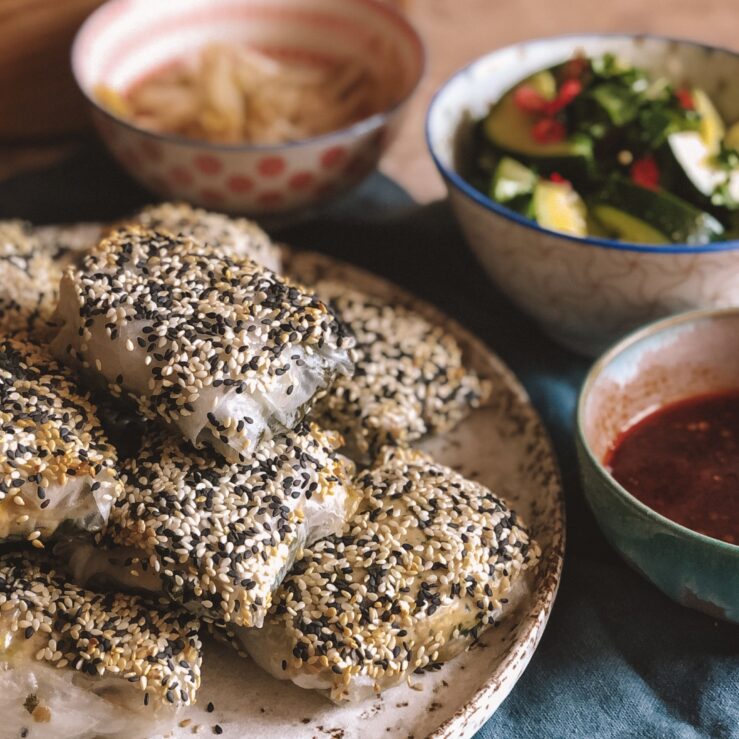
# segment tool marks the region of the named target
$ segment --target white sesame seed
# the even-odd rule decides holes
[[[328,537],[305,549],[299,568],[289,575],[275,594],[265,626],[282,636],[275,641],[285,647],[275,657],[275,674],[299,680],[302,664],[336,700],[344,698],[350,681],[360,674],[387,687],[417,671],[436,669],[451,634],[466,645],[491,624],[489,605],[497,606],[514,579],[536,564],[540,551],[504,503],[484,487],[435,462],[419,451],[386,448],[372,467],[355,478],[363,495],[360,510],[339,537]],[[494,538],[497,529],[499,539],[516,540],[516,546],[498,546]],[[496,573],[499,562],[504,562],[515,578]],[[241,637],[249,650],[253,633],[247,630]],[[448,622],[456,612],[461,623],[450,628]]]

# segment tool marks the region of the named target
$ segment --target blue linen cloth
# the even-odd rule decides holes
[[[296,247],[316,249],[382,274],[435,304],[480,336],[519,375],[549,431],[559,458],[567,502],[567,554],[560,591],[542,642],[518,685],[475,739],[511,738],[534,739],[569,737],[593,739],[640,737],[739,739],[739,627],[719,622],[673,603],[628,567],[605,542],[581,495],[572,435],[577,392],[590,362],[552,343],[492,286],[467,248],[446,204],[438,203],[420,208],[391,181],[376,175],[344,201],[326,211],[276,231],[276,236]],[[38,223],[119,217],[152,198],[122,173],[99,147],[87,147],[77,156],[50,170],[24,175],[0,185],[0,218],[23,217]]]

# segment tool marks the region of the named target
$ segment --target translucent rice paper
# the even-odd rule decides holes
[[[92,375],[115,395],[129,394],[146,417],[163,419],[198,447],[207,443],[232,462],[249,456],[263,437],[293,428],[309,409],[317,393],[330,385],[336,375],[350,372],[352,367],[348,352],[352,344],[340,324],[321,301],[252,261],[235,261],[198,242],[138,228],[118,231],[84,258],[81,269],[68,271],[62,280],[59,306],[54,320],[61,326],[52,343],[53,353],[63,361]]]

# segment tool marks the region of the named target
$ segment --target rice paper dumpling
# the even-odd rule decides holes
[[[223,214],[193,207],[189,204],[164,202],[154,205],[147,206],[123,222],[124,225],[139,225],[148,229],[164,231],[193,238],[197,241],[210,245],[223,255],[236,259],[249,258],[275,272],[280,274],[282,266],[280,249],[255,222],[242,218],[232,218]]]
[[[10,539],[28,539],[38,548],[62,526],[65,530],[98,531],[106,521],[112,505],[122,490],[116,466],[116,453],[105,437],[94,407],[76,385],[70,373],[40,347],[25,339],[0,337],[0,542]]]
[[[30,224],[23,221],[0,221],[0,331],[5,334],[25,334],[44,341],[49,331],[48,322],[55,308],[62,271],[60,266],[47,253],[40,249]]]
[[[140,412],[150,418],[161,418],[197,446],[209,444],[230,461],[249,456],[263,437],[293,428],[309,409],[317,393],[330,385],[336,375],[352,371],[349,352],[352,342],[337,319],[319,299],[250,260],[234,260],[201,243],[188,238],[133,227],[117,231],[84,258],[81,268],[67,270],[61,284],[59,306],[54,320],[61,326],[51,345],[56,357],[98,378],[115,395],[127,394],[136,401]]]
[[[340,535],[328,537],[308,548],[275,594],[262,629],[234,628],[234,624],[219,624],[226,635],[240,643],[253,659],[277,678],[290,680],[299,686],[322,691],[336,702],[364,699],[394,685],[415,673],[434,669],[469,647],[484,630],[509,614],[530,591],[530,578],[539,557],[539,548],[513,510],[489,490],[413,449],[386,448],[371,468],[357,476],[361,497],[359,509]]]
[[[313,286],[318,296],[329,304],[357,342],[352,352],[356,371],[351,375],[340,377],[316,404],[315,413],[321,425],[336,429],[345,437],[348,447],[354,455],[370,460],[385,444],[409,444],[428,434],[447,432],[487,399],[491,390],[489,383],[464,366],[462,349],[453,336],[442,327],[431,323],[423,316],[401,305],[393,305],[377,297],[368,295],[333,280],[322,280]]]
[[[165,609],[134,595],[95,593],[71,583],[45,553],[11,552],[0,556],[0,713],[3,723],[3,737],[52,736],[56,739],[86,739],[99,736],[142,737],[170,728],[179,707],[193,703],[200,683],[201,653],[198,619],[171,604]]]
[[[262,442],[248,461],[230,464],[208,449],[198,450],[182,438],[162,431],[148,434],[136,457],[127,460],[123,468],[125,492],[112,511],[106,531],[97,537],[97,546],[72,543],[71,566],[77,580],[96,584],[111,583],[131,589],[163,593],[209,621],[219,619],[244,625],[260,625],[275,590],[304,546],[341,529],[359,501],[351,480],[354,466],[334,451],[342,440],[336,435],[302,423],[294,430]]]

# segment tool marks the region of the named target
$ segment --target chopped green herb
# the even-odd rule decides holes
[[[493,200],[548,227],[578,235],[584,226],[587,235],[613,235],[624,240],[643,238],[652,243],[701,243],[723,239],[736,228],[735,212],[739,209],[739,121],[725,132],[725,123],[704,90],[682,86],[683,81],[651,76],[648,70],[637,67],[610,53],[591,59],[577,57],[531,75],[506,92],[475,127],[465,174],[469,182]],[[615,176],[637,188],[636,195],[627,202],[633,212],[603,201]],[[552,192],[548,208],[536,207],[535,192]],[[538,187],[552,179],[560,187]],[[638,205],[644,201],[654,205],[646,212]],[[591,212],[596,203],[602,218]],[[671,224],[669,213],[677,219]]]

